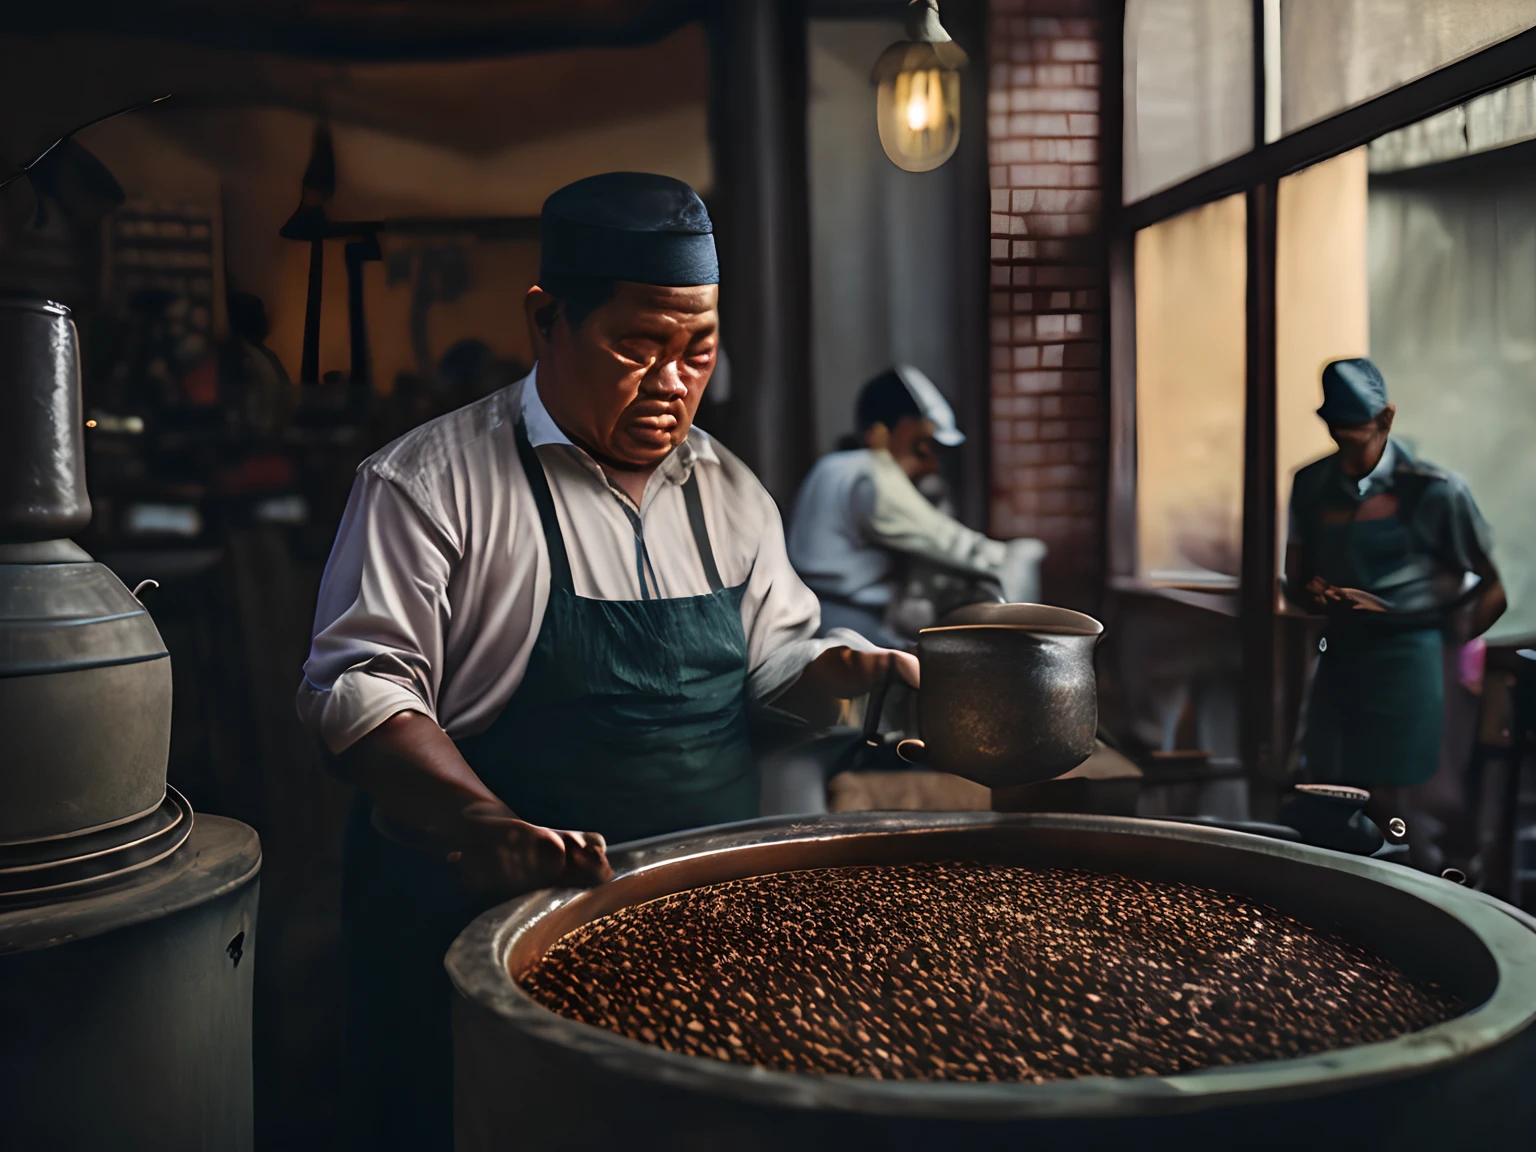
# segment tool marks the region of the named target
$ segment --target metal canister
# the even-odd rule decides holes
[[[84,479],[79,362],[76,330],[66,307],[45,301],[0,298],[0,732],[4,732],[5,754],[0,760],[0,844],[43,840],[101,829],[151,813],[164,799],[170,733],[171,679],[168,651],[145,608],[112,572],[64,537],[89,523],[91,508]]]

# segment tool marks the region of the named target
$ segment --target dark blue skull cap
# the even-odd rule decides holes
[[[1317,413],[1327,424],[1343,426],[1363,424],[1374,420],[1388,405],[1387,389],[1382,373],[1371,360],[1364,358],[1351,358],[1330,362],[1322,372],[1324,403]]]
[[[619,280],[669,287],[688,287],[719,283],[719,270],[711,220],[703,201],[687,183],[668,177],[648,173],[614,172],[582,179],[559,189],[544,201],[541,216],[541,281],[546,287],[574,279]]]

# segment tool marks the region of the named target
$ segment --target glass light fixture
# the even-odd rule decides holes
[[[907,11],[907,39],[891,45],[876,63],[872,78],[877,87],[877,124],[882,147],[892,162],[908,172],[927,172],[939,167],[955,153],[960,134],[961,72],[969,59],[940,24],[937,0],[910,0]]]

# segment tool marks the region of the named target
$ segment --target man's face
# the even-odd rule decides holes
[[[1380,460],[1390,433],[1396,409],[1390,406],[1374,419],[1366,423],[1345,425],[1329,424],[1329,433],[1339,448],[1342,466],[1347,475],[1363,476],[1370,472]]]
[[[939,471],[940,465],[938,449],[934,436],[938,426],[932,421],[919,416],[908,416],[900,419],[890,431],[888,445],[890,453],[911,479],[916,480]]]
[[[715,364],[718,341],[718,286],[671,288],[618,281],[612,297],[573,329],[562,310],[546,334],[534,318],[554,299],[537,287],[530,290],[526,307],[538,362],[540,397],[561,429],[606,466],[628,470],[654,469],[686,437]]]

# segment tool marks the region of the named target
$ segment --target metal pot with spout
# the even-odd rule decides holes
[[[1090,616],[1062,608],[1033,604],[976,604],[959,609],[919,634],[918,648],[922,685],[918,697],[919,739],[903,740],[897,749],[903,759],[996,788],[1054,779],[1083,763],[1094,751],[1097,726],[1097,691],[1093,655],[1104,626]],[[880,716],[881,692],[866,713],[871,719]]]

